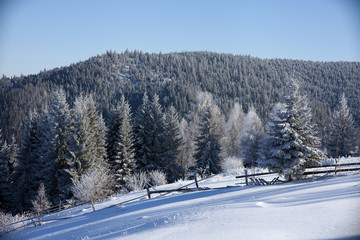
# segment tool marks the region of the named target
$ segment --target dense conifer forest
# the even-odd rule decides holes
[[[47,194],[52,204],[73,204],[75,200],[101,200],[115,193],[145,188],[145,184],[156,185],[185,178],[196,172],[202,176],[221,173],[228,163],[236,161],[246,168],[263,167],[283,175],[290,181],[301,177],[306,167],[316,165],[327,156],[334,157],[359,155],[360,86],[359,63],[342,62],[326,63],[285,60],[263,60],[247,56],[238,56],[205,52],[193,52],[162,54],[151,54],[127,51],[121,54],[111,52],[91,58],[86,61],[32,75],[1,79],[0,174],[0,210],[16,213],[33,209],[36,194]]]
[[[234,102],[239,102],[245,113],[253,106],[262,120],[266,122],[270,110],[274,104],[279,101],[279,93],[283,91],[286,81],[290,78],[296,79],[300,82],[302,91],[307,95],[314,119],[323,138],[332,111],[344,92],[347,99],[349,109],[358,125],[360,121],[360,62],[318,62],[278,59],[261,59],[248,56],[241,56],[208,52],[190,52],[161,54],[151,54],[138,51],[126,51],[120,54],[109,52],[69,66],[42,71],[38,74],[11,78],[4,76],[0,79],[0,127],[3,132],[3,136],[10,142],[12,135],[18,137],[24,122],[29,111],[41,109],[49,103],[51,92],[61,86],[66,92],[67,100],[71,103],[80,94],[93,94],[95,100],[106,121],[110,120],[110,111],[118,101],[123,94],[128,101],[133,110],[140,106],[144,91],[148,92],[150,96],[155,93],[159,95],[159,101],[165,109],[173,105],[181,116],[185,115],[196,101],[197,93],[201,91],[212,93],[223,114],[228,115]]]

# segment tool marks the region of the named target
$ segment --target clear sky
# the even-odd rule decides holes
[[[205,50],[214,52],[247,55],[263,58],[281,58],[323,61],[360,61],[360,0],[354,0],[175,0],[57,0],[0,0],[0,77],[3,73],[7,76],[37,73],[41,70],[64,66],[104,53],[109,49],[120,53],[127,49],[158,53]]]

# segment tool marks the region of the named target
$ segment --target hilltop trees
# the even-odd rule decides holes
[[[282,97],[282,101],[273,110],[266,128],[266,137],[264,141],[264,154],[262,164],[269,169],[283,174],[289,180],[296,178],[304,171],[305,166],[313,164],[323,158],[323,154],[319,149],[320,141],[316,136],[315,126],[311,121],[311,111],[307,104],[307,98],[299,93],[299,84],[293,79],[288,82],[287,91]]]
[[[331,121],[329,125],[327,139],[327,148],[329,156],[334,157],[348,156],[354,153],[357,145],[357,141],[356,136],[358,133],[356,127],[355,129],[354,121],[350,112],[347,105],[347,99],[345,98],[345,94],[343,94],[337,106],[333,112]]]

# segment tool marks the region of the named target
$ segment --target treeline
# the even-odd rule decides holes
[[[266,124],[259,117],[255,108],[248,109],[246,115],[238,102],[234,103],[228,114],[222,112],[213,95],[207,92],[200,92],[186,114],[182,118],[173,106],[167,108],[162,105],[157,94],[144,93],[140,104],[134,112],[125,96],[121,96],[111,109],[107,125],[92,94],[78,95],[70,105],[63,89],[53,91],[48,105],[36,111],[29,112],[21,134],[21,142],[16,142],[15,138],[8,143],[4,141],[0,141],[0,209],[15,212],[30,210],[39,187],[44,183],[46,193],[53,204],[70,202],[81,196],[90,196],[89,191],[99,185],[96,190],[97,200],[105,198],[115,192],[126,192],[130,190],[128,184],[134,174],[157,172],[164,174],[165,180],[170,183],[196,172],[203,176],[221,172],[229,160],[234,158],[246,168],[263,167],[280,173],[288,180],[301,177],[305,167],[315,165],[327,155],[333,157],[359,155],[359,133],[348,108],[346,98],[344,94],[333,112],[324,141],[328,147],[322,151],[320,138],[313,120],[307,97],[302,92],[297,81],[289,80],[279,102],[273,106]]]
[[[72,104],[79,93],[92,94],[95,101],[106,122],[109,122],[111,109],[121,96],[125,96],[132,109],[137,109],[141,104],[143,95],[146,91],[150,97],[157,93],[161,105],[166,109],[173,105],[182,118],[190,111],[200,91],[208,92],[214,95],[216,101],[222,113],[228,114],[234,103],[238,102],[245,112],[252,108],[256,109],[261,120],[265,122],[268,118],[269,109],[280,100],[279,95],[285,88],[286,79],[293,78],[300,80],[303,91],[307,94],[320,135],[323,138],[333,109],[344,92],[348,100],[348,106],[354,117],[355,123],[360,124],[360,64],[356,62],[318,62],[276,59],[267,60],[245,56],[236,56],[229,54],[220,54],[208,52],[192,52],[161,54],[152,54],[135,51],[126,51],[120,54],[109,52],[69,66],[50,70],[45,70],[35,75],[8,78],[4,75],[0,80],[0,126],[7,141],[11,141],[13,135],[18,138],[28,112],[34,109],[41,109],[50,103],[50,93],[59,87],[63,88],[66,94],[68,102]]]

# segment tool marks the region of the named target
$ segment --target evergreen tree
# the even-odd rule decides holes
[[[123,96],[120,104],[116,109],[112,117],[108,134],[108,142],[107,146],[108,152],[109,162],[114,172],[115,176],[115,189],[119,190],[125,187],[126,183],[126,177],[130,175],[136,166],[134,157],[135,157],[133,145],[133,137],[131,121],[131,109],[128,103]]]
[[[264,129],[263,130],[263,125],[260,119],[253,108],[246,115],[245,117],[239,133],[239,141],[241,148],[241,155],[243,162],[244,167],[249,168],[255,167],[258,165],[257,161],[259,157],[260,144]]]
[[[173,182],[184,176],[184,170],[178,163],[180,150],[183,144],[183,142],[180,131],[180,127],[178,118],[178,114],[172,105],[166,115],[165,126],[166,145],[167,147],[166,158],[166,162],[164,166],[164,170],[167,176],[167,182]]]
[[[161,106],[159,103],[159,97],[155,94],[153,97],[152,102],[148,101],[147,94],[144,94],[143,101],[142,105],[139,108],[135,119],[136,121],[135,133],[136,139],[136,143],[135,143],[137,155],[137,166],[138,170],[142,171],[163,170],[164,166],[166,163],[166,142],[164,122],[164,117]]]
[[[1,129],[0,131],[0,209],[7,211],[12,210],[14,203],[15,199],[13,185],[13,181],[12,176],[14,172],[14,158],[16,154],[16,145],[14,141],[9,144],[5,141],[1,141]]]
[[[319,149],[320,142],[316,135],[315,127],[311,121],[311,111],[307,104],[307,100],[305,96],[300,95],[298,83],[294,80],[290,80],[287,86],[289,91],[282,97],[282,104],[277,105],[270,117],[269,123],[267,125],[267,132],[265,141],[266,147],[262,163],[271,170],[281,173],[290,181],[296,177],[300,177],[306,166],[311,165],[315,163],[323,158],[323,154]]]
[[[348,156],[354,153],[356,149],[357,141],[356,137],[357,133],[351,113],[349,111],[347,104],[347,99],[345,98],[345,94],[343,94],[340,100],[338,105],[332,114],[332,118],[329,127],[328,131],[327,144],[328,152],[329,156],[337,158],[343,156]]]
[[[103,119],[97,112],[96,105],[92,97],[88,96],[84,97],[80,95],[75,101],[73,112],[74,131],[75,131],[76,150],[75,153],[77,160],[77,171],[79,175],[83,174],[86,171],[93,166],[100,164],[104,162],[106,156],[105,143],[105,131],[106,131]]]
[[[200,171],[201,175],[209,175],[213,173],[216,174],[221,172],[221,168],[220,163],[221,159],[220,157],[221,149],[219,141],[220,135],[219,127],[217,124],[216,115],[209,106],[206,108],[200,123],[199,126],[199,135],[196,139],[195,143],[196,147],[196,151],[194,156],[197,161],[197,167]]]
[[[22,138],[22,142],[19,150],[18,161],[19,165],[18,165],[15,170],[16,171],[15,175],[16,197],[18,206],[15,209],[21,211],[30,209],[32,205],[31,202],[31,198],[36,194],[39,183],[37,178],[38,174],[38,170],[42,167],[40,162],[38,161],[40,157],[40,148],[41,140],[39,137],[39,114],[35,112],[31,112],[29,115],[27,120],[24,125]]]
[[[72,195],[71,188],[73,183],[78,177],[76,169],[79,169],[79,162],[76,162],[76,156],[75,154],[76,148],[74,132],[74,127],[71,120],[70,111],[66,98],[65,92],[61,89],[54,92],[49,107],[49,122],[51,131],[50,136],[51,146],[49,160],[55,163],[56,172],[55,173],[55,188],[52,194],[55,198],[54,201],[70,199]]]

